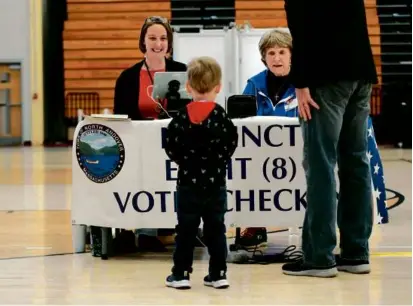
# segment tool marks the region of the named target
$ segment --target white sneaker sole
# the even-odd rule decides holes
[[[369,274],[371,270],[369,264],[363,264],[361,265],[351,265],[337,266],[338,271],[346,272],[354,274]]]
[[[325,278],[329,278],[334,277],[338,275],[338,271],[337,268],[331,268],[329,269],[316,269],[300,271],[289,271],[283,270],[283,273],[287,275],[298,276],[320,277]]]
[[[204,285],[210,287],[212,287],[218,289],[224,289],[229,287],[229,283],[228,280],[224,279],[220,280],[211,282],[205,282],[204,280]]]
[[[190,281],[186,280],[182,280],[180,281],[176,281],[170,282],[166,281],[166,286],[169,287],[177,289],[190,289],[191,287]]]

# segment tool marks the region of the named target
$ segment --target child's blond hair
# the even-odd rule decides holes
[[[216,86],[220,85],[222,77],[222,73],[221,68],[217,61],[210,57],[204,56],[193,59],[189,62],[187,71],[188,77],[188,82],[190,87],[198,93],[203,94],[211,92]]]

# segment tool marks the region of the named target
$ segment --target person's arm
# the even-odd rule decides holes
[[[307,61],[312,59],[306,58],[306,49],[311,48],[306,42],[307,31],[312,29],[307,28],[311,25],[305,24],[309,13],[305,7],[311,5],[309,0],[285,0],[285,9],[288,27],[290,31],[293,40],[292,57],[292,62],[290,74],[291,81],[295,88],[304,88],[308,87],[310,73],[307,70],[306,66]]]
[[[218,143],[216,143],[214,150],[216,150],[219,154],[223,156],[224,160],[227,161],[231,158],[235,151],[238,145],[238,133],[237,128],[234,124],[232,120],[228,116],[223,108],[218,108],[219,114],[217,115],[221,118],[221,122],[222,130],[220,134],[222,140]]]
[[[324,13],[326,4],[334,2],[327,0],[285,0],[285,8],[288,26],[292,37],[293,42],[290,77],[291,81],[296,89],[299,115],[306,121],[312,119],[310,106],[319,109],[318,104],[312,99],[309,88],[312,72],[313,71],[309,71],[308,65],[313,59],[308,57],[309,51],[313,42],[310,37],[315,37],[314,33],[321,34],[319,30],[321,23],[324,23],[323,17],[329,16]],[[328,21],[324,27],[329,26]]]
[[[118,78],[116,81],[114,92],[114,108],[113,113],[116,114],[128,115],[127,102],[125,98],[126,91],[125,80],[125,76],[123,72]]]
[[[184,130],[182,129],[182,125],[179,119],[182,117],[178,115],[171,120],[167,128],[166,133],[166,142],[164,150],[169,158],[173,161],[179,165],[181,160],[183,159],[183,155],[182,151],[183,145],[183,136]]]
[[[227,157],[228,161],[231,158],[235,151],[238,145],[238,133],[237,128],[234,124],[232,120],[230,118],[226,117],[226,123],[223,125],[227,127],[226,128],[228,134],[227,139],[227,147],[228,145]]]

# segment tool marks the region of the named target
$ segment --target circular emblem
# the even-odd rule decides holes
[[[79,165],[88,178],[95,183],[105,183],[110,181],[116,177],[123,167],[125,156],[125,149],[122,141],[118,135],[110,128],[106,126],[98,124],[89,124],[82,127],[79,131],[76,141],[76,154]]]

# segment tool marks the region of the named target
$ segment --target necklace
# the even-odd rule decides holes
[[[279,96],[281,91],[282,91],[284,87],[287,82],[288,81],[284,81],[279,88],[276,93],[274,97],[275,97],[275,103],[277,103],[281,97]]]

